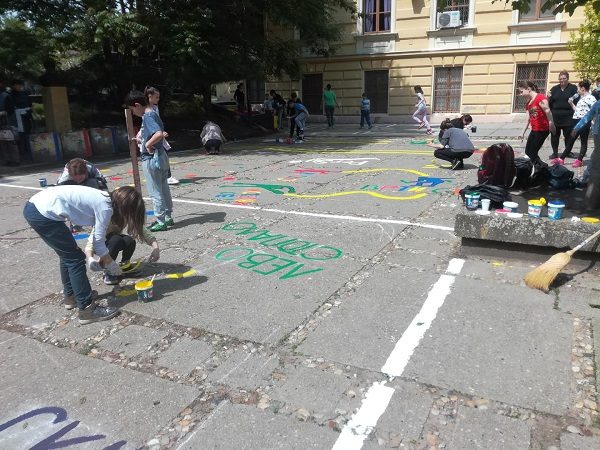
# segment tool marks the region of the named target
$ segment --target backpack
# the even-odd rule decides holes
[[[504,201],[507,201],[511,199],[511,197],[507,190],[502,187],[494,185],[484,184],[479,184],[471,186],[469,185],[460,190],[459,193],[462,198],[464,203],[465,198],[465,194],[469,192],[479,192],[481,199],[490,199],[492,206],[497,208],[503,206]]]
[[[556,165],[552,166],[549,170],[549,176],[548,183],[552,188],[557,189],[565,189],[573,187],[574,183],[573,181],[574,173],[562,165]]]
[[[490,145],[483,154],[481,166],[478,172],[478,183],[506,187],[510,187],[513,183],[516,172],[514,160],[514,153],[513,148],[508,144],[502,143]]]
[[[515,179],[511,187],[524,189],[532,187],[537,187],[543,185],[548,181],[550,174],[546,163],[539,161],[534,165],[529,158],[524,157],[515,158],[514,162],[516,170]]]

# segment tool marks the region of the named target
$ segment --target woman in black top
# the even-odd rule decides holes
[[[573,84],[569,83],[569,73],[562,70],[559,74],[559,84],[551,88],[548,97],[549,105],[557,132],[551,135],[552,154],[549,159],[554,159],[558,157],[558,149],[561,131],[565,140],[570,139],[570,135],[572,124],[573,109],[569,103],[569,99],[577,95],[577,87]]]

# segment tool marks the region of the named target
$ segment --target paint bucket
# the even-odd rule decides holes
[[[539,218],[541,216],[542,208],[542,202],[539,200],[529,200],[528,203],[528,215],[531,217]]]
[[[550,201],[548,204],[548,215],[549,219],[554,220],[558,220],[562,218],[563,210],[565,207],[565,203],[561,201],[555,200],[557,201]]]
[[[503,207],[505,210],[509,210],[509,212],[517,212],[518,210],[518,203],[510,201],[507,201],[503,202]]]
[[[485,199],[481,199],[481,209],[484,211],[489,211],[490,209],[491,200],[489,199],[487,199],[483,198]]]
[[[465,204],[467,209],[473,211],[478,209],[479,205],[480,197],[480,193],[478,192],[467,192],[465,195]]]
[[[39,183],[40,187],[47,187],[47,179],[45,178],[39,178]]]
[[[137,293],[139,302],[148,302],[152,300],[153,296],[153,282],[149,280],[142,280],[144,281],[139,281],[135,283],[135,289]]]

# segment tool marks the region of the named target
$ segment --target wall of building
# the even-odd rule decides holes
[[[518,26],[518,15],[502,2],[476,1],[473,16],[471,45],[458,48],[445,48],[432,40],[431,2],[419,4],[419,0],[410,2],[395,1],[395,17],[391,32],[396,34],[393,50],[383,52],[377,47],[366,47],[364,38],[360,36],[358,24],[345,15],[337,15],[345,30],[344,39],[338,44],[336,57],[327,59],[305,58],[303,66],[304,74],[323,73],[323,85],[330,83],[337,94],[341,107],[337,113],[341,115],[358,115],[361,95],[364,90],[364,72],[368,70],[389,69],[389,89],[388,116],[404,116],[413,113],[415,100],[412,86],[421,85],[429,102],[431,102],[435,67],[463,67],[462,91],[460,112],[491,115],[512,113],[516,70],[517,64],[548,64],[548,88],[556,84],[559,70],[573,70],[573,62],[565,45],[571,34],[583,23],[583,10],[577,10],[573,17],[561,17],[549,24],[537,23]],[[302,95],[300,81],[279,80],[268,84],[267,89],[274,88],[288,97],[293,90]],[[574,72],[571,79],[576,80],[577,76]]]

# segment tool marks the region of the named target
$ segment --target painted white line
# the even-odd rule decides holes
[[[333,450],[343,450],[360,449],[364,441],[374,428],[379,418],[384,412],[388,405],[395,389],[385,386],[386,381],[379,383],[375,383],[370,387],[362,404],[359,410],[346,425],[333,446]]]
[[[381,370],[385,374],[390,378],[401,376],[415,350],[432,323],[454,284],[456,277],[461,271],[465,261],[461,259],[452,259],[449,263],[446,273],[441,276],[431,289],[420,311],[414,318],[397,343]],[[394,388],[384,386],[386,382],[375,382],[369,389],[359,409],[345,426],[333,447],[333,450],[360,450],[365,440],[376,426],[377,422],[386,409],[394,392]]]
[[[454,228],[440,225],[420,223],[407,220],[403,220],[376,218],[370,218],[346,215],[341,215],[325,213],[319,213],[291,210],[285,210],[274,208],[258,207],[260,206],[239,205],[231,204],[174,198],[171,200],[175,203],[192,204],[215,207],[252,210],[283,214],[322,218],[334,220],[341,220],[372,223],[382,223],[411,226],[442,231],[454,231]],[[0,187],[6,187],[31,190],[43,190],[43,188],[16,185],[0,183]],[[146,201],[151,199],[145,196]]]

